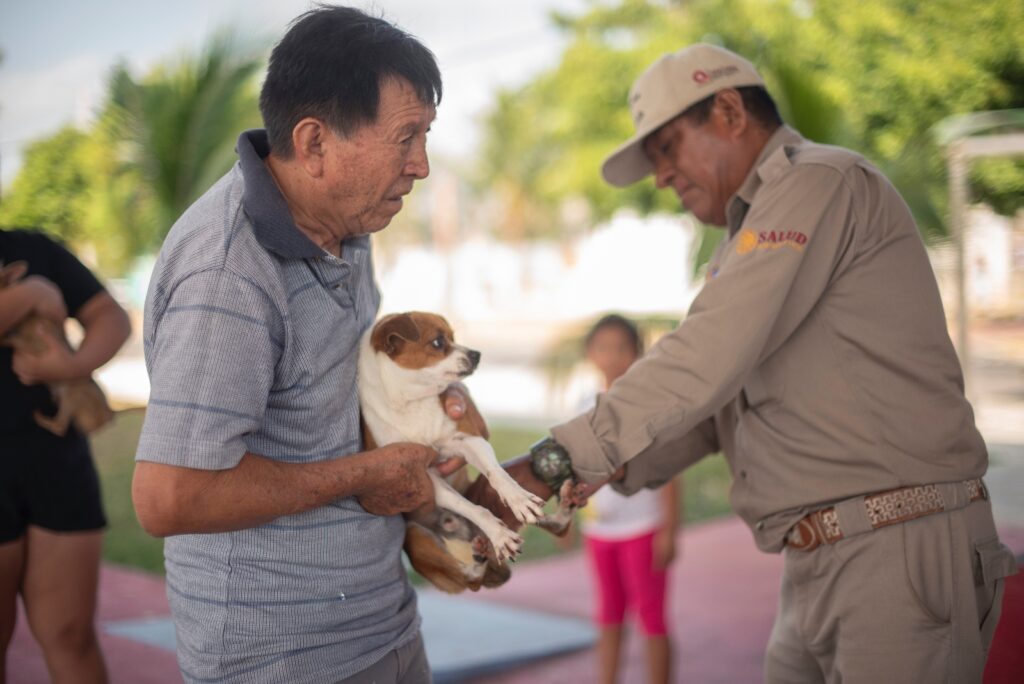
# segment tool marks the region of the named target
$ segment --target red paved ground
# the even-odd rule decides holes
[[[128,569],[105,566],[101,571],[98,622],[170,615],[163,582],[161,577]],[[112,684],[160,684],[181,683],[174,654],[170,651],[103,633],[101,628],[100,640]],[[43,684],[49,681],[41,651],[32,638],[24,618],[24,613],[19,610],[18,623],[7,657],[8,684]]]
[[[703,684],[761,682],[761,660],[775,611],[782,558],[757,552],[746,528],[735,518],[730,517],[686,529],[681,547],[682,557],[672,570],[671,623],[678,666],[673,680]],[[470,595],[468,600],[493,602],[569,616],[589,618],[592,588],[583,556],[573,553],[516,568],[512,581],[498,590]],[[169,613],[161,579],[121,568],[105,567],[101,578],[99,622],[164,615]],[[167,684],[181,682],[172,652],[104,634],[100,637],[113,684]],[[532,663],[478,680],[475,684],[536,684],[596,681],[594,653],[582,651]],[[48,681],[42,657],[21,617],[8,657],[9,684],[40,684]],[[642,643],[632,634],[628,640],[621,682],[644,682]],[[1021,634],[1007,634],[1002,627],[1017,624],[1012,618],[1000,626],[996,644],[1013,651],[1019,649]],[[1002,530],[1004,541],[1019,554],[1024,550],[1024,528]],[[1024,591],[1014,591],[1004,611],[1024,616]],[[1012,673],[986,677],[986,684],[1009,684],[1018,673]]]

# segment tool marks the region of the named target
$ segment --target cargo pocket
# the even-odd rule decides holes
[[[986,652],[990,646],[1000,614],[1005,582],[1004,578],[1014,575],[1017,571],[1016,561],[1011,551],[996,538],[975,544],[974,573],[975,587],[982,646]]]

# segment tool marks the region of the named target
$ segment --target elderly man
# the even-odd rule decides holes
[[[848,150],[811,143],[783,124],[758,72],[746,59],[718,47],[698,44],[660,58],[637,79],[628,97],[637,133],[604,162],[603,176],[620,187],[653,173],[657,187],[673,189],[685,207],[704,223],[725,227],[727,235],[708,264],[708,279],[684,321],[613,385],[592,411],[552,430],[553,437],[534,446],[531,462],[536,475],[555,486],[572,471],[590,484],[615,479],[613,486],[626,493],[659,485],[710,452],[724,451],[733,475],[731,502],[765,552],[785,552],[785,568],[779,610],[765,658],[768,682],[978,682],[1000,609],[1004,577],[1015,572],[1014,557],[998,540],[983,482],[988,456],[963,390],[962,374],[947,332],[937,286],[911,213],[892,185],[868,161]]]
[[[176,626],[180,668],[186,681],[315,683],[344,681],[429,682],[430,674],[420,637],[416,601],[400,559],[405,525],[400,515],[434,499],[426,468],[438,455],[421,445],[399,444],[363,452],[355,378],[358,340],[375,318],[380,298],[372,277],[369,234],[386,228],[415,182],[429,174],[425,140],[441,95],[441,79],[433,55],[415,39],[387,22],[344,7],[319,7],[299,17],[273,51],[259,104],[267,130],[248,131],[237,140],[238,164],[176,221],[163,246],[147,297],[144,341],[152,392],[137,455],[132,499],[145,530],[165,537],[167,588]],[[452,398],[448,413],[461,416],[461,397]]]

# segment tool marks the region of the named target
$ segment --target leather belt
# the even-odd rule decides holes
[[[859,531],[867,531],[962,507],[978,499],[988,499],[988,494],[984,484],[980,478],[949,484],[963,488],[965,495],[956,506],[956,501],[948,501],[942,490],[949,485],[931,484],[905,487],[859,497],[851,502],[862,502],[867,523],[870,527]],[[838,509],[844,503],[810,513],[796,523],[787,534],[786,545],[790,548],[801,551],[812,551],[822,544],[833,544],[853,534],[842,527]]]

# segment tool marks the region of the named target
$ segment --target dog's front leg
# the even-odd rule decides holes
[[[517,520],[523,523],[535,523],[544,517],[544,501],[521,487],[499,464],[493,449],[484,438],[477,436],[470,436],[459,433],[440,446],[438,450],[444,456],[461,456],[484,476],[498,494],[504,504],[511,509]]]
[[[520,552],[523,541],[519,535],[507,527],[488,510],[467,500],[459,493],[441,476],[432,468],[427,470],[434,486],[436,505],[454,512],[468,519],[484,532],[491,543],[500,562],[516,556]]]

